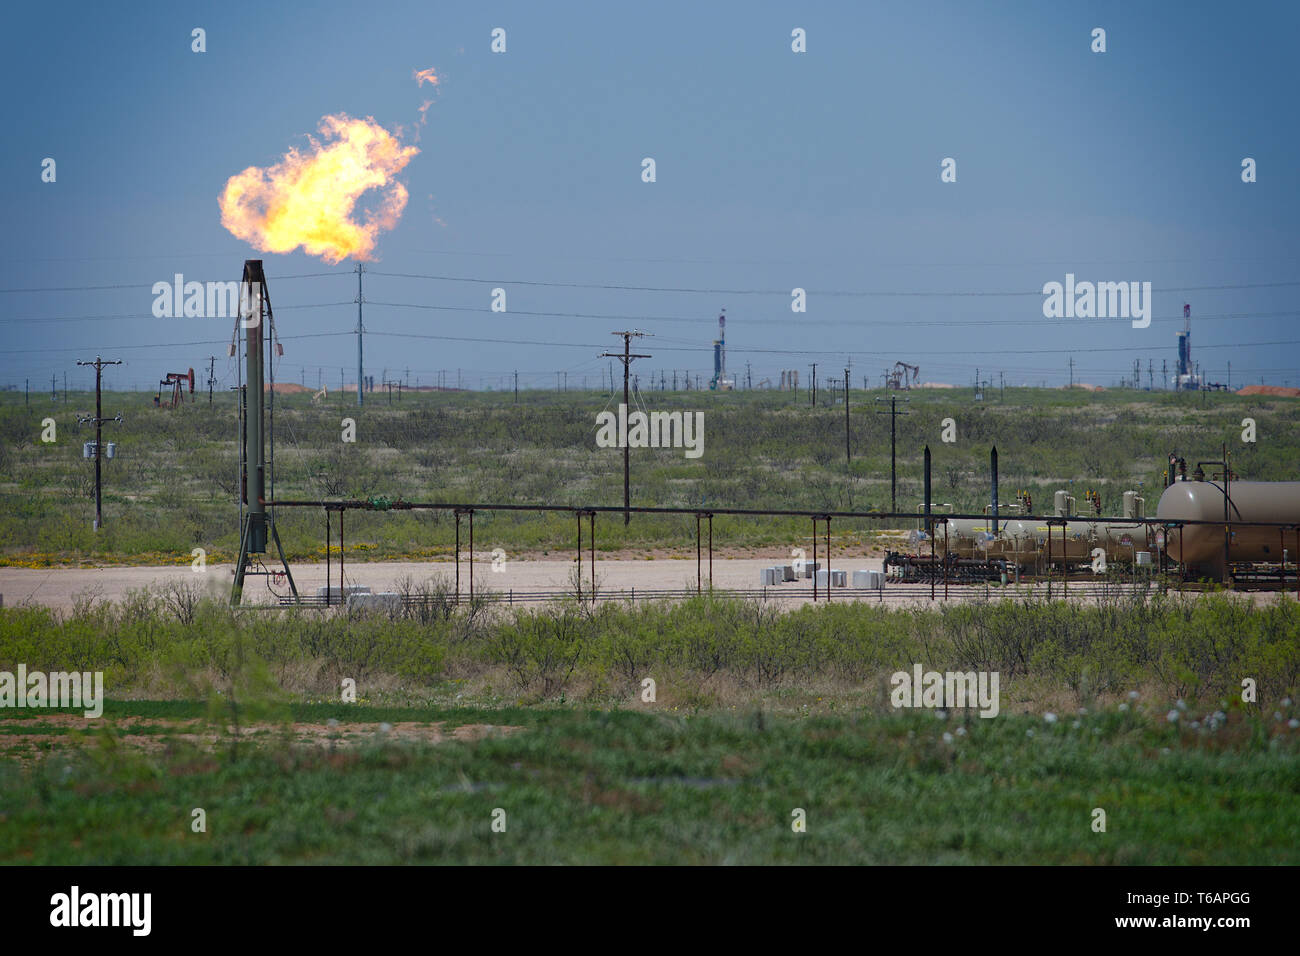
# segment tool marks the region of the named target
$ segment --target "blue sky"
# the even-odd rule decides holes
[[[1210,379],[1300,384],[1300,197],[1293,55],[1300,6],[1292,3],[788,3],[382,3],[45,5],[12,9],[2,43],[7,138],[1,159],[0,289],[67,289],[0,293],[0,384],[90,381],[76,359],[123,358],[109,385],[154,388],[164,371],[205,367],[212,353],[221,384],[233,382],[225,320],[152,317],[154,281],[238,279],[244,258],[263,257],[286,351],[277,379],[355,381],[355,335],[356,316],[354,263],[260,253],[222,228],[216,199],[231,174],[275,162],[331,112],[372,117],[389,130],[412,125],[424,96],[411,72],[432,66],[443,79],[414,158],[401,175],[412,197],[398,226],[382,236],[366,282],[366,373],[431,384],[440,370],[469,387],[500,387],[517,368],[523,385],[599,385],[613,329],[649,330],[641,375],[689,369],[708,379],[718,309],[727,308],[730,371],[759,381],[814,362],[837,376],[851,360],[855,385],[900,359],[921,366],[923,380],[969,384],[978,368],[1015,384],[1064,383],[1072,355],[1076,379],[1110,386],[1139,362],[1172,365],[1184,301],[1193,305],[1193,355]],[[1123,321],[1043,318],[1041,287],[1070,273],[1087,281],[1151,281],[1155,320],[1144,330]],[[489,312],[491,287],[507,289],[509,313]],[[790,289],[808,290],[808,312],[791,313]],[[507,30],[507,53],[489,51],[492,28]],[[942,158],[957,160],[957,183],[939,181]],[[190,52],[192,28],[207,30],[207,53]],[[1107,30],[1107,53],[1090,52],[1092,28]],[[1258,161],[1258,183],[1240,181],[1245,156]],[[807,53],[790,51],[792,28],[807,30]],[[641,182],[641,159],[656,159],[657,183]],[[41,182],[42,158],[57,160],[57,182]]]

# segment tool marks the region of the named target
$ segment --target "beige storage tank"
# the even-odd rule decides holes
[[[1186,567],[1221,577],[1224,572],[1224,487],[1222,481],[1192,481],[1178,480],[1166,488],[1157,507],[1157,517],[1163,520],[1200,520],[1221,522],[1169,530],[1165,550],[1171,559],[1182,562]],[[1300,482],[1273,482],[1231,481],[1228,487],[1230,520],[1300,525]],[[1294,531],[1282,532],[1276,527],[1234,528],[1227,558],[1233,562],[1281,562],[1283,547],[1293,548]]]

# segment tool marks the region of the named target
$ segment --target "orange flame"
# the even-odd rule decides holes
[[[346,258],[371,260],[379,233],[395,227],[408,201],[408,189],[394,178],[420,150],[414,146],[406,146],[371,118],[353,119],[342,113],[323,117],[319,125],[322,142],[309,135],[310,151],[291,148],[281,161],[267,168],[250,167],[230,178],[219,200],[224,228],[263,252],[288,253],[300,246],[309,254],[335,264]],[[353,220],[354,210],[360,197],[372,188],[381,191],[378,207],[366,210],[364,223]]]

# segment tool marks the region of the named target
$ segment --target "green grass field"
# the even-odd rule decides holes
[[[1109,710],[1047,724],[1039,718],[940,720],[933,714],[781,717],[750,709],[704,714],[565,709],[404,709],[313,705],[292,708],[293,719],[359,721],[447,721],[519,728],[474,742],[402,743],[379,731],[346,747],[288,745],[268,729],[265,740],[230,751],[167,743],[153,756],[142,755],[114,720],[159,712],[158,704],[115,704],[105,727],[55,746],[27,770],[0,763],[0,861],[43,864],[487,863],[1180,864],[1295,864],[1300,861],[1300,762],[1295,733],[1235,711],[1217,732],[1171,727],[1162,716]],[[201,716],[201,706],[166,707],[171,717]],[[192,832],[195,807],[206,813],[206,832]],[[1097,808],[1105,811],[1105,833],[1092,829]],[[796,809],[805,813],[806,832],[793,830]],[[6,742],[23,736],[9,727]]]
[[[773,614],[756,605],[703,598],[674,605],[555,606],[535,611],[438,608],[394,615],[234,611],[220,602],[183,603],[168,593],[137,595],[123,605],[86,604],[67,615],[39,608],[0,610],[0,670],[103,670],[108,703],[100,720],[33,709],[0,711],[0,861],[23,863],[969,863],[1294,864],[1300,861],[1300,611],[1289,597],[1263,608],[1230,594],[1080,605],[1008,602],[908,611],[848,603]],[[1001,676],[1000,715],[986,720],[972,710],[897,710],[890,706],[889,674],[915,664],[934,670],[996,670]],[[1242,703],[1241,677],[1254,680],[1258,700]],[[345,679],[356,680],[356,703],[341,700]],[[196,807],[206,814],[206,833],[190,829]],[[796,809],[806,815],[806,833],[792,830]],[[1096,809],[1105,811],[1105,832],[1093,831]],[[504,811],[505,832],[491,828],[497,809]],[[656,681],[654,700],[645,700],[646,677]]]
[[[1300,861],[1300,609],[1290,596],[1176,595],[1085,604],[1018,600],[899,610],[843,601],[781,612],[727,599],[586,608],[564,601],[537,610],[452,606],[434,587],[425,606],[389,615],[303,609],[235,610],[186,584],[106,604],[87,595],[68,613],[37,607],[0,608],[0,669],[103,671],[108,702],[103,718],[7,708],[0,712],[0,861],[15,863],[975,863],[1294,864]],[[1003,400],[974,405],[969,392],[914,392],[899,429],[900,508],[916,507],[923,444],[935,451],[935,499],[979,511],[986,495],[988,446],[998,444],[1003,489],[1028,489],[1040,503],[1058,487],[1099,488],[1108,511],[1140,481],[1153,508],[1167,451],[1212,458],[1226,442],[1242,478],[1294,480],[1300,445],[1295,399],[1012,389]],[[234,416],[230,398],[168,412],[139,394],[106,397],[119,457],[106,465],[106,528],[94,535],[76,398],[65,407],[0,401],[0,558],[9,565],[189,562],[192,547],[229,560],[236,548]],[[621,454],[594,446],[594,418],[606,400],[587,395],[410,394],[400,403],[312,405],[303,395],[280,403],[277,496],[618,504]],[[648,407],[705,411],[706,455],[697,461],[667,450],[633,454],[633,502],[653,505],[888,509],[888,424],[867,393],[853,393],[853,464],[843,461],[843,406],[809,408],[802,393],[646,394]],[[928,669],[999,672],[1002,710],[997,718],[890,707],[889,676],[918,663]],[[449,515],[357,513],[348,517],[349,560],[445,555],[454,539]],[[572,547],[572,519],[522,513],[479,517],[476,532],[516,554]],[[693,548],[695,522],[686,517],[599,521],[600,549]],[[716,548],[788,547],[808,533],[804,521],[715,519]],[[281,521],[291,561],[321,554],[324,528],[319,513],[288,512]],[[875,526],[865,519],[835,529],[865,547]],[[342,417],[357,418],[357,445],[339,441]],[[41,419],[55,417],[60,441],[40,443]],[[1257,419],[1259,443],[1240,442],[1242,418]],[[957,419],[958,443],[938,440],[945,417]],[[345,681],[356,681],[357,703],[340,700]],[[205,811],[206,833],[191,829],[194,809]]]
[[[1154,511],[1167,453],[1176,449],[1192,460],[1216,456],[1226,442],[1241,478],[1294,481],[1300,453],[1300,399],[1117,390],[1097,393],[1017,388],[975,404],[970,390],[914,390],[898,423],[899,509],[913,510],[921,498],[921,449],[932,446],[935,501],[978,512],[988,500],[988,448],[998,446],[1004,499],[1025,488],[1041,508],[1057,488],[1099,489],[1108,513],[1118,513],[1121,492],[1140,485]],[[82,562],[189,563],[192,548],[206,548],[210,560],[232,560],[238,547],[235,407],[231,395],[173,410],[153,408],[151,394],[108,393],[104,412],[124,415],[124,423],[105,426],[105,439],[118,442],[118,457],[105,464],[105,528],[93,533],[93,466],[79,456],[91,429],[76,425],[76,411],[93,409],[93,395],[74,393],[67,404],[34,398],[29,408],[13,393],[0,397],[0,562],[34,566]],[[400,403],[375,394],[363,409],[336,395],[315,406],[306,394],[276,398],[276,496],[283,498],[388,497],[416,500],[619,505],[622,500],[621,451],[595,447],[595,415],[613,401],[594,393],[530,392],[519,396],[485,393],[407,393]],[[853,391],[851,398],[852,464],[845,464],[843,405],[809,407],[805,392],[646,392],[640,401],[651,410],[701,410],[705,416],[704,455],[688,460],[680,450],[636,449],[632,455],[632,503],[658,506],[854,510],[889,510],[889,417],[879,414],[881,392]],[[452,551],[455,527],[447,513],[351,513],[347,519],[351,560],[446,555]],[[514,554],[570,548],[574,531],[569,515],[479,514],[478,533]],[[628,527],[611,519],[598,522],[598,549],[694,548],[694,523],[690,516],[640,516]],[[789,547],[807,534],[806,521],[718,517],[713,526],[717,548]],[[324,521],[318,510],[283,512],[280,528],[291,560],[323,555]],[[837,523],[836,535],[865,540],[876,527],[867,521]],[[1243,444],[1241,421],[1255,418],[1259,440]],[[344,417],[356,419],[356,444],[341,442]],[[58,442],[40,441],[44,418],[56,420]],[[941,442],[942,421],[956,421],[957,442]]]

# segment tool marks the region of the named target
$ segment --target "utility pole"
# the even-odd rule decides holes
[[[518,372],[516,369],[514,372],[514,403],[518,405]]]
[[[1168,380],[1167,377],[1167,360],[1162,360],[1162,386],[1167,389]]]
[[[78,422],[84,424],[93,421],[96,430],[95,449],[95,503],[96,513],[93,530],[98,531],[102,525],[102,459],[103,455],[102,436],[102,423],[106,420],[102,416],[102,397],[101,393],[102,377],[102,369],[109,365],[122,365],[121,361],[104,361],[98,355],[94,362],[78,361],[79,366],[94,366],[96,370],[96,413],[93,419],[80,417]],[[120,412],[116,418],[107,420],[120,422],[121,418]]]
[[[1227,382],[1228,390],[1231,391],[1231,365],[1230,360],[1227,364]]]
[[[1148,363],[1148,391],[1154,391],[1153,382],[1153,362],[1149,358]]]
[[[812,363],[811,366],[812,375],[811,380],[811,401],[812,407],[816,408],[816,363]]]
[[[363,405],[364,384],[363,373],[363,324],[362,305],[363,301],[362,282],[362,275],[364,271],[364,266],[363,262],[358,262],[356,270],[358,277],[358,291],[356,300],[358,307],[357,340],[357,348],[358,352],[357,361],[358,372],[357,377],[357,406]]]
[[[624,341],[624,353],[602,353],[601,357],[615,358],[621,361],[624,367],[623,411],[619,418],[625,418],[630,404],[629,385],[630,362],[639,358],[649,358],[649,355],[634,354],[630,352],[630,341],[632,337],[644,337],[648,334],[637,330],[628,330],[611,334],[622,336]],[[626,435],[621,435],[624,453],[624,487],[625,527],[630,523],[630,448]]]
[[[896,407],[897,399],[896,391],[891,393],[888,399],[890,406],[889,414],[891,418],[891,511],[896,513],[896,418],[898,414]],[[876,398],[875,402],[884,402],[885,398]],[[903,402],[907,403],[911,400],[904,397]],[[877,411],[877,414],[886,414],[882,411]],[[903,412],[904,416],[909,413]]]
[[[1005,380],[1004,371],[999,371],[1000,381],[1000,397],[999,399],[1000,403],[1004,402]]]
[[[66,370],[63,374],[63,399],[65,405],[67,402],[67,375]]]
[[[214,380],[215,356],[210,356],[209,387],[209,404],[212,405],[213,401]]]
[[[845,372],[844,386],[845,392],[844,400],[845,404],[845,432],[846,464],[851,464],[850,435],[850,414],[849,391],[849,381],[850,369],[846,367]]]
[[[1069,380],[1070,388],[1074,387],[1073,386],[1073,370],[1074,362],[1072,356],[1068,360],[1069,368]]]
[[[52,404],[57,403],[57,376],[52,373],[51,380],[51,400]]]

